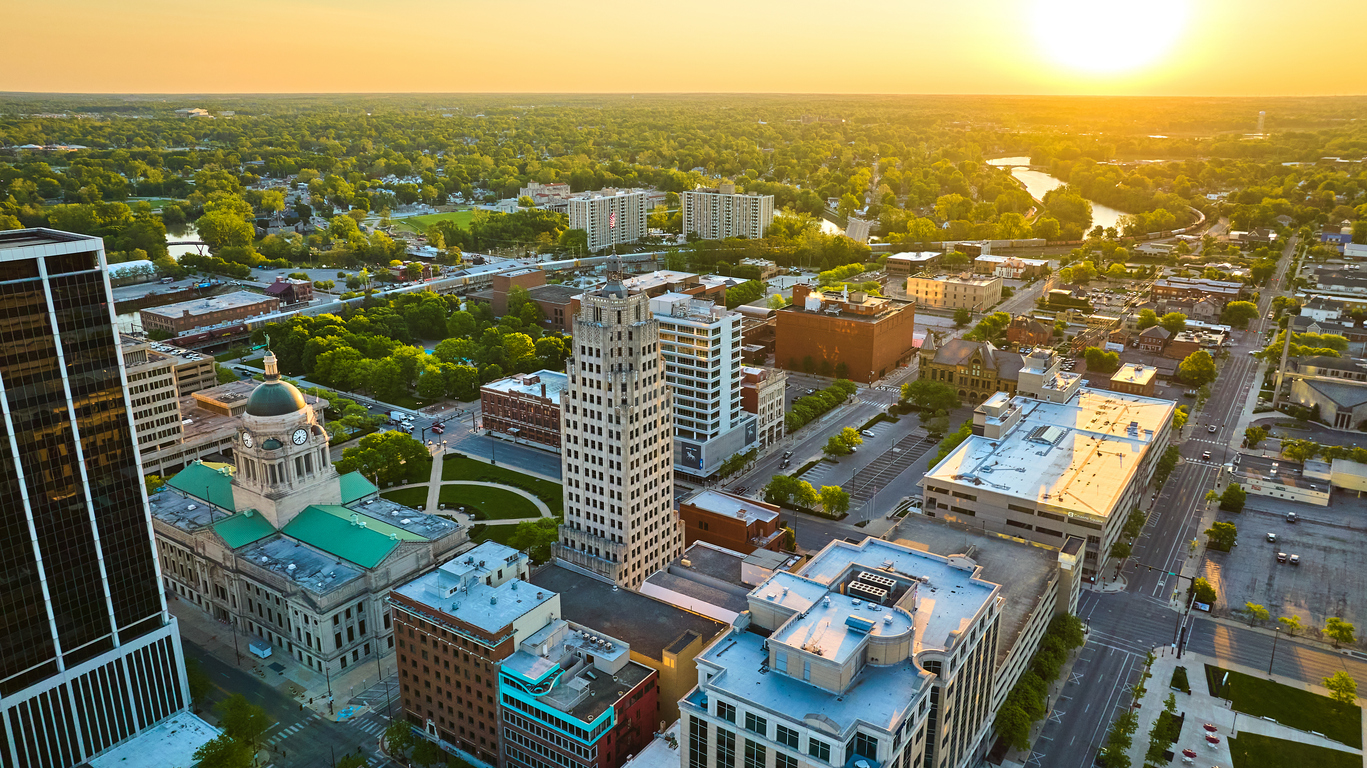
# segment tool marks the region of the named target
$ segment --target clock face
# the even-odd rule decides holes
[[[292,440],[295,445],[302,445],[307,441],[308,433],[304,428],[298,428],[292,434]]]
[[[242,432],[241,439],[244,446],[249,448],[253,447],[254,443],[254,439],[250,432]]]

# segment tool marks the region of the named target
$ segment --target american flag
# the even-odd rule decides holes
[[[617,221],[616,212],[610,213],[609,222],[610,229],[615,229],[616,221]]]

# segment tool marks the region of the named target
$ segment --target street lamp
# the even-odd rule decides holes
[[[1279,638],[1280,630],[1278,626],[1274,626],[1274,640],[1269,661],[1268,672],[1269,677],[1272,677],[1273,664],[1275,660],[1275,654],[1278,638]]]

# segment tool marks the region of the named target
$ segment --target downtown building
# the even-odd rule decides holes
[[[724,183],[715,188],[701,188],[681,193],[682,217],[682,230],[685,235],[696,234],[700,239],[713,240],[732,238],[761,239],[772,222],[774,214],[774,195],[736,194],[734,183]]]
[[[675,472],[701,480],[715,475],[724,461],[734,455],[757,447],[759,439],[759,417],[743,408],[741,379],[742,315],[721,305],[678,293],[666,293],[650,300],[650,311],[659,324],[659,338],[665,366],[666,380],[672,393]]]
[[[566,369],[570,380],[561,395],[562,471],[565,515],[555,556],[628,587],[635,587],[682,551],[682,531],[672,503],[674,469],[672,404],[661,346],[661,323],[650,311],[650,296],[640,292],[631,293],[622,283],[621,263],[614,257],[608,263],[608,283],[601,289],[582,294],[580,313],[574,317],[573,345]]]
[[[617,245],[635,243],[647,234],[647,217],[649,210],[648,192],[644,190],[605,190],[574,197],[569,200],[569,228],[585,230],[588,237],[587,247],[590,252],[601,251]]]
[[[0,766],[7,768],[65,768],[78,765],[186,710],[190,704],[179,631],[165,604],[136,440],[128,377],[116,328],[101,238],[37,229],[0,232],[0,335],[0,413],[6,437],[0,448],[0,549],[4,554],[0,614]]]

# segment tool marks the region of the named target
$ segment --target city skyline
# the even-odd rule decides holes
[[[690,6],[690,12],[607,0],[586,7],[534,2],[513,20],[504,6],[479,7],[414,0],[394,9],[343,3],[327,7],[295,0],[267,5],[255,2],[221,5],[186,14],[158,0],[112,6],[80,0],[10,8],[14,29],[38,28],[59,17],[74,53],[36,68],[13,68],[0,78],[0,90],[23,92],[111,93],[728,93],[1264,96],[1362,93],[1363,83],[1349,46],[1323,45],[1318,24],[1285,24],[1283,8],[1267,0],[1170,0],[1102,5],[1071,0],[987,1],[970,5],[919,3],[877,4],[851,14],[814,3],[757,3],[738,8],[709,0]],[[1301,18],[1330,20],[1348,30],[1367,20],[1367,8],[1344,0],[1314,0],[1298,8]],[[644,38],[656,60],[689,59],[689,67],[610,67],[634,39]],[[17,36],[9,42],[15,61],[37,61],[45,49],[41,36]],[[127,45],[128,35],[184,42],[185,46]],[[443,30],[480,29],[481,33],[442,45]],[[242,19],[268,16],[272,22],[241,35]],[[545,53],[554,51],[577,66],[546,66]],[[430,44],[414,43],[414,28],[437,31]],[[768,62],[769,66],[736,69],[740,62]],[[867,38],[874,29],[893,33],[881,40]],[[585,45],[594,39],[618,44]]]

